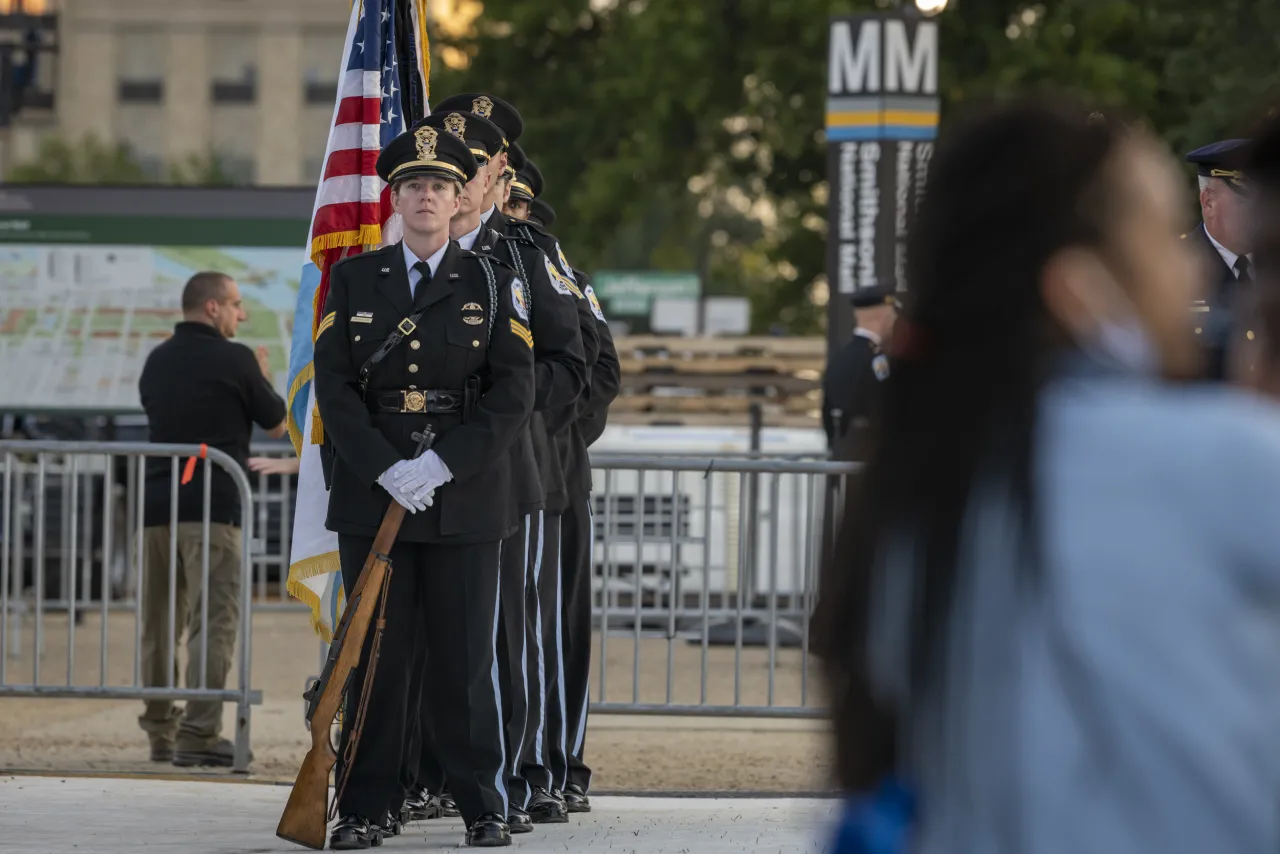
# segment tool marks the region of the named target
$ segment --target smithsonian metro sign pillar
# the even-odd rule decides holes
[[[853,329],[851,299],[859,290],[884,288],[899,293],[906,291],[906,239],[914,208],[922,192],[938,124],[938,22],[893,14],[833,18],[829,28],[829,59],[826,122],[829,191],[827,265],[830,294],[828,309],[828,353],[836,351],[846,342]]]

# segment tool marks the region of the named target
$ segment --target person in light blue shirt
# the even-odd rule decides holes
[[[1169,154],[1144,134],[1065,102],[1042,97],[1002,103],[954,125],[939,144],[908,248],[913,308],[900,324],[877,442],[848,512],[815,619],[817,648],[826,661],[842,784],[874,805],[887,780],[910,792],[914,811],[891,844],[850,843],[841,849],[950,854],[1241,854],[1280,850],[1280,408],[1244,391],[1196,381],[1204,369],[1184,307],[1196,298],[1195,269],[1183,242],[1178,176]]]

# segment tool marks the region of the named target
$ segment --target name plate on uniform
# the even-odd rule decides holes
[[[373,315],[372,312],[358,312],[356,315],[350,318],[350,322],[355,323],[372,323],[373,319]]]

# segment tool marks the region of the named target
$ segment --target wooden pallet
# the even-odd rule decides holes
[[[825,340],[820,338],[688,338],[652,335],[623,337],[615,340],[622,368],[622,392],[611,408],[611,414],[638,419],[643,423],[683,423],[691,417],[700,424],[745,424],[754,405],[760,405],[766,424],[816,426],[819,420],[820,384],[825,364]]]

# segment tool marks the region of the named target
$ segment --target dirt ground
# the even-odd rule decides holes
[[[589,723],[586,758],[596,772],[592,790],[603,792],[817,792],[829,789],[830,749],[826,725],[820,720],[797,718],[594,714]],[[34,770],[63,772],[170,773],[180,770],[147,762],[147,740],[136,724],[141,702],[94,699],[0,698],[0,771]],[[607,703],[667,703],[699,704],[704,666],[707,674],[707,705],[746,705],[769,705],[770,665],[767,650],[747,648],[741,652],[741,677],[735,686],[735,649],[711,647],[703,664],[703,649],[682,639],[642,638],[638,647],[631,633],[609,635],[602,657],[598,635],[593,664],[592,701],[600,701],[602,660]],[[263,692],[263,705],[252,707],[251,744],[255,757],[250,776],[266,781],[291,782],[309,744],[301,697],[306,677],[319,673],[319,644],[302,612],[255,612],[250,684]],[[73,685],[130,685],[134,669],[135,620],[131,612],[112,612],[107,621],[106,674],[103,670],[101,617],[94,611],[75,627]],[[816,662],[809,660],[810,679],[803,679],[803,658],[800,650],[780,649],[773,667],[773,704],[821,706],[814,675]],[[67,653],[71,640],[66,615],[45,615],[39,685],[67,685]],[[9,655],[0,684],[33,685],[34,624],[28,615],[18,629],[12,618],[9,627]],[[225,706],[224,733],[233,733],[234,706]],[[22,643],[15,651],[14,631]]]

